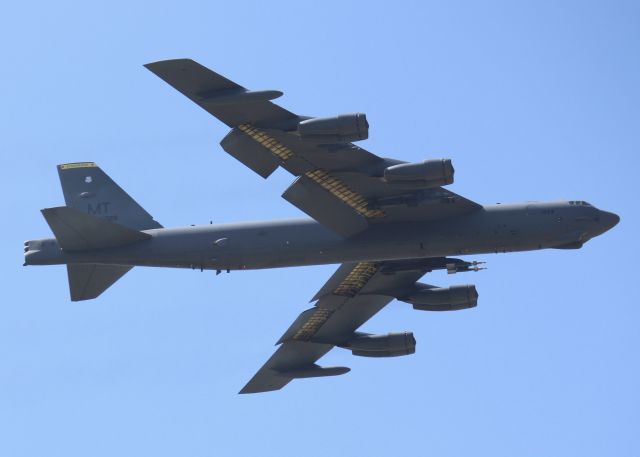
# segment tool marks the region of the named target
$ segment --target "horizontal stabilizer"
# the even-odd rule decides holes
[[[54,234],[61,248],[66,251],[72,251],[102,249],[122,246],[148,239],[152,236],[145,233],[134,230],[109,221],[86,214],[76,209],[68,207],[45,208],[41,211]]]
[[[67,269],[71,301],[79,301],[92,299],[97,297],[126,273],[134,267],[127,266],[99,265],[93,264],[80,264],[76,265],[67,265]]]

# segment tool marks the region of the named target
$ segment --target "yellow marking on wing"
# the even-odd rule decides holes
[[[71,163],[63,164],[59,165],[59,168],[63,170],[67,169],[86,168],[97,167],[97,165],[93,162],[79,162],[77,163]]]
[[[351,297],[355,296],[378,271],[379,264],[375,262],[359,262],[351,271],[332,293],[341,296]],[[317,307],[311,316],[294,335],[291,339],[301,341],[310,341],[313,337],[328,320],[337,309],[333,309]]]
[[[305,341],[309,341],[313,336],[328,319],[333,314],[334,310],[325,308],[317,308],[309,319],[292,338],[294,340]]]
[[[363,196],[351,189],[341,181],[323,170],[318,169],[314,171],[305,173],[305,176],[312,180],[328,191],[333,195],[358,212],[358,213],[367,218],[378,218],[385,217],[384,211],[370,209],[366,200]]]
[[[282,160],[285,161],[289,159],[295,155],[291,150],[264,132],[248,124],[240,124],[237,128],[265,147]]]
[[[337,287],[333,293],[336,295],[352,297],[356,295],[376,273],[378,270],[378,264],[374,262],[359,262],[353,269]]]
[[[366,200],[363,196],[349,188],[345,183],[323,170],[317,169],[317,170],[305,173],[305,176],[312,180],[366,218],[380,218],[386,216],[385,211],[370,209]],[[286,161],[295,156],[293,151],[263,131],[248,124],[242,124],[236,127],[266,148],[283,161]]]

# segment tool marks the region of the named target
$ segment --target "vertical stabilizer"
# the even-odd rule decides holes
[[[66,206],[71,207],[95,217],[99,217],[135,230],[143,230],[163,227],[93,162],[78,162],[58,165],[58,171],[64,195]]]

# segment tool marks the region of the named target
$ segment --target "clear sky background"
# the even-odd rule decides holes
[[[640,4],[634,1],[374,2],[214,2],[99,2],[3,2],[0,23],[1,278],[0,321],[0,453],[1,457],[299,455],[533,456],[640,456],[640,306],[638,295],[640,100]],[[142,67],[145,62],[188,56],[252,89],[283,89],[279,104],[307,116],[365,111],[371,124],[370,139],[359,144],[375,153],[408,161],[451,157],[458,173],[451,189],[482,203],[579,198],[621,215],[621,225],[577,251],[547,251],[475,257],[488,262],[488,271],[451,276],[436,272],[425,280],[439,285],[475,282],[481,295],[478,308],[452,313],[417,312],[395,301],[362,328],[372,332],[413,330],[419,343],[415,356],[388,359],[357,358],[337,348],[321,362],[353,368],[346,376],[293,382],[280,392],[243,396],[236,393],[274,351],[274,343],[336,268],[329,266],[215,274],[180,270],[136,268],[96,301],[70,303],[64,267],[22,267],[22,241],[51,235],[39,210],[64,203],[54,165],[72,161],[95,161],[165,226],[303,216],[279,196],[293,178],[281,170],[265,181],[223,152],[218,143],[228,129]]]

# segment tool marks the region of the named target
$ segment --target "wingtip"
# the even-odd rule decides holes
[[[187,58],[178,58],[176,59],[168,59],[160,60],[143,64],[144,67],[150,70],[154,67],[167,64],[186,63],[190,63],[195,62],[194,60]]]
[[[248,388],[248,386],[246,386],[237,393],[240,395],[254,394],[259,393],[270,392],[275,390],[279,390],[279,388],[265,389],[259,389],[257,390]]]

